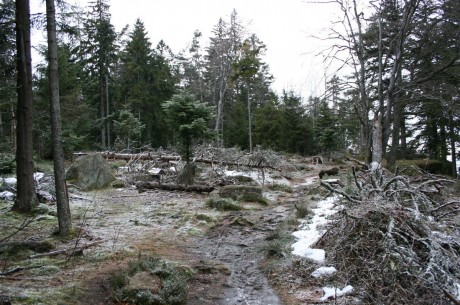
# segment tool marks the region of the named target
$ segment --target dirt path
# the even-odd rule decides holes
[[[281,303],[278,297],[260,268],[260,262],[264,255],[264,249],[265,239],[288,214],[289,208],[282,206],[277,206],[270,208],[249,212],[232,213],[224,218],[221,226],[213,230],[204,238],[197,239],[196,243],[200,245],[197,250],[197,254],[204,257],[208,260],[221,262],[230,269],[231,274],[225,285],[218,304],[227,305],[241,304],[262,305],[277,305]]]

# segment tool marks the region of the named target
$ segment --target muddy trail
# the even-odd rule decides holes
[[[269,305],[275,305],[282,304],[260,267],[260,263],[264,255],[264,247],[267,238],[286,217],[290,212],[290,207],[284,206],[277,206],[272,208],[265,209],[248,213],[244,212],[233,213],[224,217],[219,227],[213,229],[203,238],[195,239],[195,243],[200,246],[195,253],[209,261],[217,261],[228,267],[230,275],[223,288],[219,300],[207,300],[202,299],[197,302],[192,301],[188,304],[213,304],[232,305],[236,304]]]

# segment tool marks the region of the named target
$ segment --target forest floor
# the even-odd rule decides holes
[[[188,283],[187,305],[219,304],[224,305],[248,304],[253,305],[287,305],[329,303],[338,304],[358,304],[356,293],[351,293],[336,299],[332,298],[321,300],[327,280],[310,276],[318,266],[315,262],[292,254],[291,246],[295,241],[291,233],[300,225],[296,215],[298,204],[308,202],[310,210],[329,192],[321,191],[318,176],[320,170],[332,167],[323,165],[310,165],[304,169],[291,172],[288,180],[281,177],[277,171],[264,173],[267,178],[273,176],[272,183],[289,184],[290,190],[264,190],[264,195],[270,202],[266,205],[242,201],[243,209],[239,211],[220,211],[206,206],[206,201],[216,194],[155,190],[140,193],[133,187],[85,192],[70,188],[70,197],[75,237],[64,240],[54,235],[58,221],[55,216],[44,214],[27,217],[11,212],[11,202],[0,201],[0,241],[13,234],[8,240],[37,241],[46,241],[52,244],[53,251],[61,249],[69,250],[58,255],[35,257],[36,250],[18,249],[0,252],[0,304],[112,304],[129,304],[116,301],[110,280],[116,272],[126,269],[131,262],[150,256],[157,256],[172,262],[183,269],[193,270],[193,277]],[[48,206],[52,211],[56,206]]]
[[[314,185],[320,166],[316,166],[307,171],[296,171],[288,182],[293,192],[273,191],[264,192],[264,196],[270,199],[269,205],[245,202],[242,211],[218,211],[205,205],[210,195],[206,193],[178,192],[155,190],[140,193],[134,188],[109,189],[87,192],[70,189],[70,197],[73,221],[77,237],[67,240],[58,239],[53,233],[56,229],[56,217],[47,214],[25,218],[10,211],[12,202],[2,202],[0,208],[2,238],[27,222],[31,221],[14,235],[14,240],[46,240],[52,243],[55,249],[77,249],[88,244],[95,244],[81,251],[70,251],[59,255],[29,258],[35,253],[29,250],[3,253],[1,259],[1,269],[4,274],[17,267],[25,269],[13,274],[0,276],[0,300],[11,300],[12,304],[109,304],[114,302],[109,279],[114,272],[125,268],[128,262],[143,256],[155,255],[189,267],[197,272],[189,283],[188,304],[304,304],[308,297],[313,301],[323,294],[319,286],[308,286],[301,294],[302,276],[291,267],[302,260],[290,255],[290,244],[276,245],[271,249],[268,239],[280,225],[295,214],[294,204],[302,200],[306,185]],[[281,254],[284,258],[270,257],[269,251]]]

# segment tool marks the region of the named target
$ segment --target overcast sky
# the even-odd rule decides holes
[[[111,22],[119,32],[127,23],[131,29],[137,17],[143,21],[151,41],[154,47],[161,38],[176,53],[186,48],[192,40],[194,31],[198,30],[203,33],[202,46],[207,45],[211,31],[221,17],[228,22],[232,10],[236,9],[240,20],[250,33],[256,34],[267,47],[265,60],[268,64],[271,72],[275,78],[274,88],[279,94],[284,89],[293,90],[305,97],[322,94],[324,90],[324,84],[325,64],[321,55],[315,57],[325,46],[325,42],[312,38],[311,35],[326,36],[325,29],[330,28],[332,20],[337,20],[339,13],[335,4],[322,4],[309,0],[167,0],[163,1],[155,0],[110,0],[110,9],[112,17]],[[88,0],[68,0],[84,5]],[[332,68],[325,72],[330,76]]]
[[[254,33],[268,46],[265,61],[269,64],[271,73],[275,76],[274,89],[280,93],[282,89],[291,89],[305,96],[312,94],[321,94],[324,87],[324,66],[321,56],[314,57],[321,49],[322,42],[310,36],[319,35],[321,30],[330,27],[332,19],[337,19],[333,12],[337,7],[333,4],[306,3],[308,1],[296,0],[179,0],[158,1],[136,0],[111,0],[112,22],[119,31],[123,25],[129,24],[133,25],[136,19],[140,18],[144,23],[154,46],[161,38],[176,52],[185,48],[192,41],[194,30],[200,30],[203,34],[202,44],[207,44],[212,29],[217,24],[220,17],[228,21],[232,10],[236,9],[241,21],[247,28],[250,33]]]

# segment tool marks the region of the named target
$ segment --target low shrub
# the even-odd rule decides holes
[[[237,211],[242,209],[242,206],[231,198],[227,198],[213,197],[215,198],[210,198],[206,201],[206,205],[209,207],[214,208],[220,211]]]
[[[193,278],[193,273],[190,268],[183,268],[161,258],[154,256],[140,257],[136,260],[130,262],[125,270],[117,271],[112,274],[109,280],[111,286],[114,292],[114,297],[117,302],[123,302],[131,304],[150,305],[179,305],[186,304],[188,289],[188,282]],[[144,280],[138,281],[133,280],[136,276]]]

